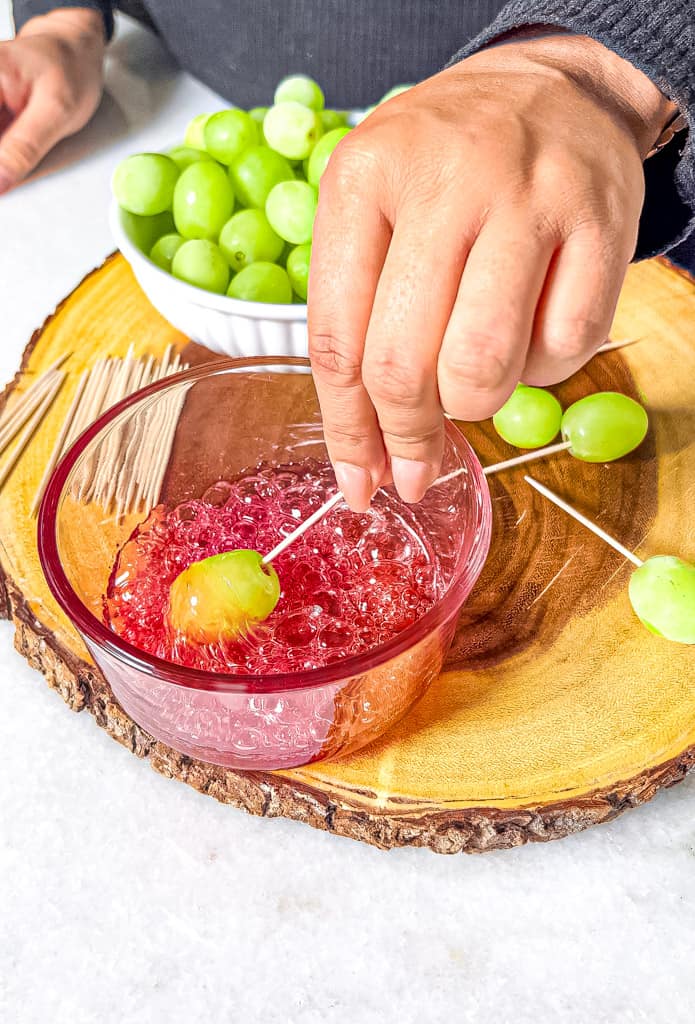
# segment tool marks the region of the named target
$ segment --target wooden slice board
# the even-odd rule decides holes
[[[0,495],[0,559],[4,613],[16,623],[16,646],[75,710],[88,709],[109,733],[164,774],[257,815],[285,816],[380,846],[419,845],[441,852],[478,851],[561,837],[650,799],[659,788],[678,782],[695,762],[695,649],[672,645],[647,633],[633,616],[625,590],[630,569],[618,555],[527,488],[520,468],[490,480],[495,515],[492,551],[481,578],[462,615],[446,670],[411,714],[382,740],[351,758],[275,773],[243,773],[198,763],[155,741],[125,715],[46,588],[38,561],[30,503],[81,370],[101,355],[123,355],[132,341],[136,352],[160,354],[171,341],[194,362],[213,358],[170,327],[145,300],[124,260],[117,254],[86,278],[33,337],[11,388],[22,389],[65,350],[70,379]],[[618,389],[647,402],[652,426],[647,442],[633,456],[613,465],[583,465],[565,454],[535,466],[534,474],[577,505],[640,554],[675,553],[695,562],[695,282],[662,260],[630,267],[611,336],[645,339],[633,347],[594,358],[587,368],[556,390],[564,404],[596,389]],[[514,454],[485,423],[462,428],[486,464]]]

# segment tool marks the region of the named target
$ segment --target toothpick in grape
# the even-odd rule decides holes
[[[659,555],[642,560],[613,537],[548,488],[527,474],[524,478],[529,485],[588,529],[628,560],[636,567],[629,580],[628,593],[635,614],[649,631],[668,640],[684,644],[695,644],[695,566],[675,556]]]

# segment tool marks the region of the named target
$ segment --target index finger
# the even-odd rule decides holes
[[[385,450],[375,410],[362,381],[362,363],[366,333],[379,278],[389,244],[391,229],[364,177],[344,164],[336,151],[321,181],[320,195],[313,236],[308,305],[309,353],[324,422],[324,435],[339,486],[351,508],[359,512],[367,508],[374,492],[382,482],[387,466]]]

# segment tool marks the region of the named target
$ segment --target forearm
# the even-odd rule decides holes
[[[637,250],[638,258],[669,248],[692,229],[695,209],[695,7],[680,0],[620,0],[607,4],[600,0],[578,3],[571,0],[516,0],[506,5],[496,20],[452,59],[452,64],[534,26],[546,33],[558,28],[561,34],[554,40],[548,34],[537,45],[553,54],[570,74],[576,69],[590,90],[615,102],[636,133],[641,154],[644,158],[667,122],[680,109],[690,126],[690,132],[681,132],[662,154],[645,162],[647,190]]]

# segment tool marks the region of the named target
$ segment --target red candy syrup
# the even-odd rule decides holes
[[[274,613],[244,638],[200,645],[174,633],[167,623],[169,590],[174,579],[193,562],[231,549],[250,548],[265,554],[328,498],[336,486],[329,466],[309,462],[299,467],[257,468],[230,483],[221,482],[196,499],[169,510],[160,504],[133,533],[116,558],[104,604],[106,620],[113,630],[136,647],[171,662],[213,672],[268,674],[317,668],[383,644],[424,615],[445,590],[441,569],[415,507],[407,506],[391,493],[379,491],[369,511],[358,516],[340,504],[273,561],[283,590]]]

